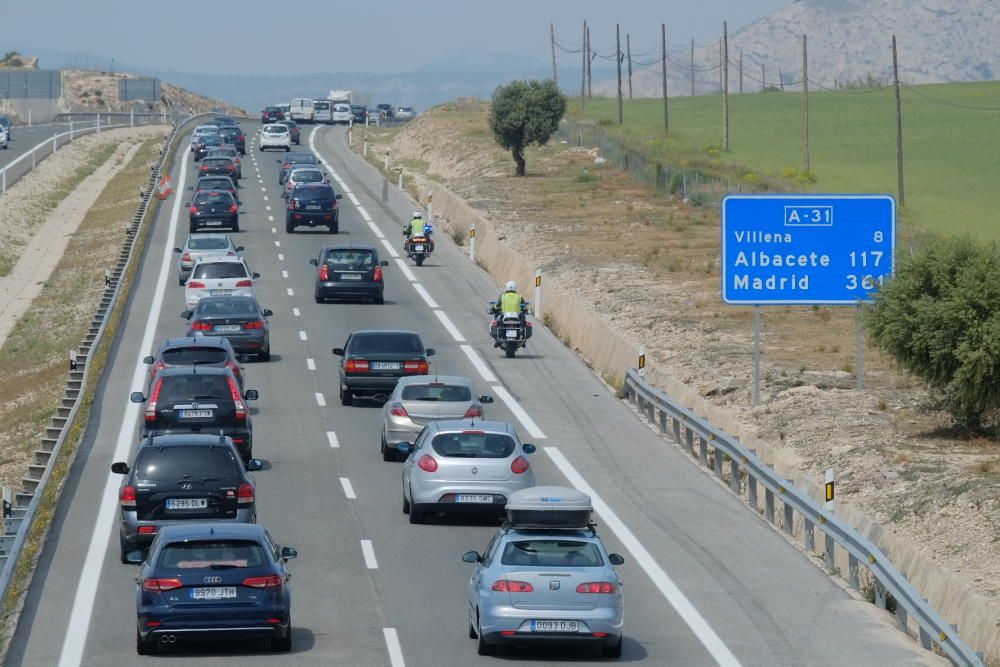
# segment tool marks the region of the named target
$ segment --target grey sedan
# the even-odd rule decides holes
[[[177,263],[179,285],[184,286],[195,264],[210,256],[236,256],[244,250],[243,246],[237,246],[228,234],[193,234],[188,237],[183,246],[174,250],[180,257]]]
[[[380,450],[384,461],[397,460],[397,445],[401,442],[413,442],[427,423],[437,420],[485,419],[485,411],[483,404],[493,403],[493,397],[486,395],[476,396],[475,387],[469,378],[457,376],[424,375],[401,378],[383,408]]]
[[[202,335],[217,336],[227,339],[238,355],[255,355],[259,361],[269,361],[271,354],[269,338],[269,326],[266,318],[274,314],[268,309],[262,309],[253,297],[245,296],[207,296],[200,299],[194,309],[182,312],[182,317],[190,320],[190,327],[187,335],[191,337]]]
[[[467,512],[499,515],[504,511],[507,499],[514,492],[534,485],[534,473],[526,456],[535,452],[535,445],[528,443],[521,443],[514,428],[507,423],[468,420],[430,422],[413,444],[403,442],[398,445],[399,452],[407,456],[402,472],[403,513],[408,514],[410,523],[421,524],[429,513],[450,513]]]

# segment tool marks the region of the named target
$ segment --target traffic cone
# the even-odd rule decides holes
[[[171,185],[171,180],[169,175],[161,177],[159,185],[159,198],[161,201],[167,199],[173,192]]]

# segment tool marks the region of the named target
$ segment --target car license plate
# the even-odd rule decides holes
[[[538,632],[543,633],[550,632],[563,633],[580,631],[578,621],[562,620],[533,620],[530,627],[532,632]]]
[[[214,289],[210,291],[211,296],[228,296],[232,294],[233,290],[223,289]]]
[[[208,600],[235,599],[237,596],[236,587],[199,587],[190,589],[190,598],[196,600]]]
[[[414,252],[423,252],[425,248],[425,246],[421,244],[419,244],[414,246]]]
[[[213,220],[209,221],[205,221],[204,224],[208,226],[220,226],[222,225],[222,221],[218,220]]]
[[[305,205],[305,210],[309,210],[316,211],[322,210],[322,206],[318,205],[307,205],[306,207]]]
[[[203,498],[182,498],[178,499],[166,499],[166,510],[172,510],[204,509],[207,508],[207,499]]]
[[[357,273],[341,273],[341,280],[355,280],[359,281],[362,279],[362,275]]]
[[[455,499],[457,503],[467,503],[490,504],[493,502],[493,496],[486,494],[458,494]]]
[[[242,329],[240,325],[230,324],[224,325],[215,325],[214,330],[217,332],[238,332]]]
[[[205,418],[211,418],[213,415],[213,411],[204,409],[188,409],[180,411],[180,416],[182,419]]]
[[[509,329],[505,330],[505,337],[509,339],[514,339],[518,337],[518,331],[515,329]]]
[[[371,362],[370,366],[372,370],[399,370],[402,365],[398,362]]]

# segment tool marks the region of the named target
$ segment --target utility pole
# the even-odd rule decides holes
[[[723,91],[723,74],[723,53],[724,47],[722,38],[719,42],[719,90],[721,94]]]
[[[728,31],[727,22],[723,21],[723,36],[721,45],[722,49],[722,85],[723,107],[723,143],[722,150],[727,153],[730,149],[729,134],[729,110],[728,79]]]
[[[633,71],[632,68],[632,62],[630,46],[630,34],[627,32],[626,39],[626,46],[628,69],[628,96],[630,100],[633,99],[632,76]]]
[[[554,25],[550,21],[550,40],[551,50],[553,82],[558,86],[558,80],[556,58],[556,52],[554,32]]]
[[[898,188],[899,206],[905,206],[904,171],[903,135],[901,105],[900,86],[898,67],[897,48],[896,36],[893,34],[892,41],[893,69],[896,107],[897,141],[897,158]]]
[[[807,36],[803,35],[802,39],[803,71],[803,157],[804,173],[808,174],[811,170],[810,165],[809,130],[809,96],[808,63]]]
[[[620,26],[616,23],[616,54],[617,76],[618,119],[619,125],[623,124],[623,102],[622,79],[622,56],[620,40]]]
[[[665,24],[661,24],[661,49],[662,71],[662,85],[664,112],[664,125],[665,133],[669,133],[669,113],[668,100],[667,77],[666,41]]]
[[[739,93],[742,95],[744,91],[744,81],[743,58],[743,50],[744,49],[740,48],[739,57]]]
[[[581,107],[585,109],[586,95],[586,74],[588,57],[587,40],[587,28],[586,21],[583,22],[582,46],[581,51],[582,55],[582,59],[581,63],[582,67],[581,72]]]
[[[784,92],[784,88],[783,75],[780,65],[779,67],[778,65],[779,85],[781,92]]]
[[[767,92],[766,85],[766,78],[765,65],[761,63],[761,80],[762,92]]]
[[[592,63],[595,56],[592,52],[590,31],[588,25],[586,34],[587,40],[587,96],[588,100],[592,100]]]

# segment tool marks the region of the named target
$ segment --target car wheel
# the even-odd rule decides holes
[[[602,653],[604,657],[613,658],[620,658],[622,654],[623,636],[620,636],[616,644],[609,646],[602,646]]]
[[[347,406],[351,406],[353,403],[353,393],[351,390],[341,387],[340,393],[340,397],[342,405]]]
[[[329,233],[334,234],[340,233],[339,232],[339,224],[329,225]]]
[[[240,231],[240,227],[238,222],[233,224],[232,229],[233,232],[238,232]]]
[[[426,516],[426,511],[419,508],[415,503],[410,503],[409,522],[411,524],[424,524]]]
[[[267,350],[260,353],[258,357],[259,361],[264,362],[269,362],[271,359],[271,354],[269,348]]]
[[[470,618],[468,625],[468,635],[470,639],[477,639],[478,636],[474,626]]]
[[[479,655],[495,655],[498,647],[494,644],[489,644],[485,642],[482,631],[480,626],[477,631],[478,641],[477,651]]]
[[[129,564],[128,555],[129,552],[127,544],[123,537],[119,533],[120,551],[120,559],[121,563],[125,564]]]
[[[394,461],[398,458],[398,454],[397,450],[389,447],[386,442],[384,436],[383,436],[381,440],[381,445],[380,449],[382,454],[383,461],[389,462]]]
[[[185,279],[181,278],[178,278],[178,282],[179,286],[184,286],[186,282]]]
[[[197,227],[196,225],[189,225],[189,233],[196,233],[198,228]]]
[[[318,295],[314,296],[315,301],[317,304],[321,304],[325,302],[324,298]]]
[[[287,652],[291,651],[292,645],[292,627],[289,619],[289,626],[285,637],[275,637],[271,639],[270,649],[274,652]]]
[[[289,146],[285,146],[284,149],[285,152],[289,152],[290,151],[290,147]]]
[[[404,493],[403,497],[402,508],[403,514],[409,515],[411,510],[411,506]]]
[[[136,651],[138,655],[155,655],[158,651],[158,643],[154,640],[143,640],[137,628],[136,633]]]
[[[286,222],[285,228],[287,233],[292,234],[295,230],[295,226],[291,223]]]
[[[380,295],[374,299],[374,303],[378,305],[380,305],[384,304],[384,296]]]

